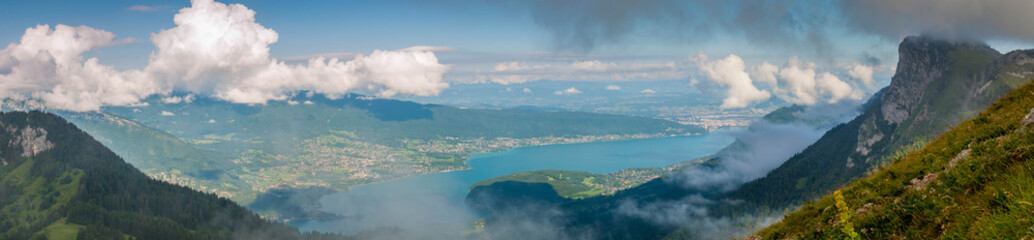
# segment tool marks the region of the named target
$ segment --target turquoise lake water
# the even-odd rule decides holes
[[[730,144],[735,138],[725,129],[705,135],[590,143],[550,145],[518,148],[504,152],[474,154],[468,163],[473,169],[401,178],[387,182],[358,186],[347,191],[328,195],[320,199],[324,211],[345,216],[341,219],[321,221],[299,221],[288,223],[305,231],[314,231],[353,234],[362,230],[389,226],[413,230],[434,229],[438,231],[453,231],[478,218],[463,203],[471,185],[479,181],[523,171],[546,170],[571,170],[605,174],[628,168],[660,167],[709,155]]]

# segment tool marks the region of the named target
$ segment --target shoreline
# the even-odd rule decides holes
[[[629,137],[621,139],[574,142],[569,142],[534,145],[529,145],[514,147],[499,151],[471,153],[467,155],[464,161],[465,168],[459,169],[453,169],[444,171],[420,174],[388,179],[384,181],[373,182],[350,186],[346,189],[340,191],[330,192],[319,196],[318,199],[322,199],[330,195],[349,192],[355,187],[367,187],[374,184],[381,184],[407,180],[411,178],[416,177],[438,174],[444,174],[475,169],[470,163],[471,161],[490,156],[512,152],[520,148],[534,148],[578,144],[588,144],[609,143],[639,140],[663,139],[704,136],[712,134],[721,134],[735,128],[730,128],[717,131],[709,131],[704,133],[669,135],[655,135],[648,137]],[[291,219],[292,222],[305,221],[318,221],[318,219]],[[623,168],[613,171],[616,172],[636,168]],[[658,167],[656,168],[665,168],[671,166],[669,165]],[[322,210],[324,206],[320,205],[318,209]],[[682,160],[678,162],[689,161],[687,160]]]

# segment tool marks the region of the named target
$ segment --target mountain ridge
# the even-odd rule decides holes
[[[283,224],[268,221],[225,198],[152,179],[125,162],[121,158],[72,124],[53,114],[34,112],[0,112],[0,222],[0,238],[7,239],[77,238],[82,239],[112,238],[159,239],[343,239],[339,236],[301,232]]]

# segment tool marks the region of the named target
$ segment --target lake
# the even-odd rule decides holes
[[[312,231],[353,234],[359,231],[385,227],[396,227],[408,230],[460,231],[478,217],[463,204],[470,186],[479,181],[523,171],[546,170],[571,170],[605,174],[628,168],[660,167],[709,155],[730,144],[734,139],[729,130],[720,130],[704,135],[588,143],[548,145],[516,148],[511,151],[474,154],[468,162],[472,169],[401,178],[390,181],[354,187],[347,191],[327,195],[320,199],[323,211],[343,215],[342,219],[315,221],[297,221],[288,223],[304,231]]]

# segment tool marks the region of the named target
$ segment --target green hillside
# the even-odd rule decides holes
[[[244,182],[229,175],[226,171],[235,167],[231,161],[216,161],[210,152],[206,152],[166,132],[143,125],[137,122],[104,112],[94,113],[84,113],[56,112],[61,116],[92,136],[121,157],[128,163],[152,177],[161,180],[193,188],[205,192],[212,192],[224,197],[234,197],[236,192],[241,192],[249,188]]]
[[[342,237],[319,234],[304,234],[291,227],[265,220],[229,200],[183,187],[152,179],[125,162],[121,158],[88,135],[57,115],[35,112],[0,112],[0,239],[269,239],[338,239]]]
[[[157,129],[145,126],[137,122],[106,113],[72,113],[60,112],[59,115],[68,120],[87,133],[93,132],[97,135],[119,137],[117,138],[107,138],[95,137],[100,142],[124,158],[129,163],[140,169],[152,169],[167,170],[172,169],[195,168],[204,171],[230,168],[230,163],[212,161],[206,154],[172,135]]]
[[[854,235],[864,239],[1024,239],[1034,237],[1034,169],[1034,114],[1034,85],[1028,84],[995,103],[980,115],[955,127],[929,143],[923,148],[894,159],[890,165],[852,183],[833,194],[805,204],[798,210],[786,216],[783,221],[757,233],[765,239],[844,239]]]

